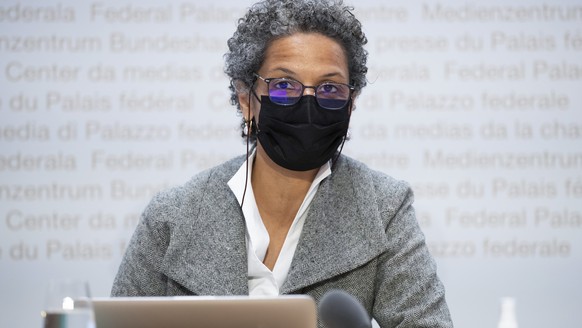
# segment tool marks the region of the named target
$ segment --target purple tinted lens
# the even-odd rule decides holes
[[[274,79],[269,82],[269,94],[271,101],[277,104],[284,105],[293,105],[300,99],[303,88],[299,82],[291,80],[283,79]]]
[[[320,106],[326,109],[335,110],[343,108],[347,103],[349,101],[345,99],[333,99],[317,98],[317,100]]]
[[[349,99],[350,94],[350,90],[348,86],[343,84],[331,83],[325,83],[327,84],[320,85],[317,89],[317,97],[319,105],[327,109],[340,109],[344,107],[347,103]]]
[[[276,104],[283,105],[292,105],[298,102],[300,98],[301,97],[297,97],[281,96],[282,97],[273,96],[271,93],[270,97],[271,101]]]

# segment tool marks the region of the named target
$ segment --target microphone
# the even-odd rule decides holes
[[[323,322],[327,327],[334,328],[371,328],[372,326],[371,321],[366,311],[360,302],[353,296],[346,292],[339,290],[331,290],[325,294],[319,302],[318,311]]]

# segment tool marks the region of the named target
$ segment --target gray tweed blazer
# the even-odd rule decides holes
[[[309,294],[317,301],[330,289],[342,289],[355,296],[382,327],[452,327],[443,287],[437,276],[435,264],[428,251],[412,207],[413,196],[409,186],[386,175],[369,169],[365,165],[341,155],[332,170],[332,174],[322,182],[312,203],[286,281],[281,289],[281,294]],[[112,287],[112,296],[215,295],[248,295],[247,266],[244,218],[235,197],[226,183],[244,162],[244,157],[239,157],[201,173],[185,184],[158,194],[146,208],[127,249]]]

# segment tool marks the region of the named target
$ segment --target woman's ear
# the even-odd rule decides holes
[[[248,85],[241,80],[235,80],[231,82],[234,88],[237,95],[239,105],[245,121],[249,121],[252,117],[250,114],[249,101],[250,93],[250,89]]]
[[[358,92],[358,94],[354,94],[351,96],[350,115],[352,111],[353,112],[356,108],[356,107],[355,103],[357,98],[359,94]]]

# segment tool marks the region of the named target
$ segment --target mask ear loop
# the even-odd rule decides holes
[[[245,183],[243,193],[240,206],[242,212],[248,184],[249,166],[250,138],[250,134],[253,127],[253,119],[250,119],[250,115],[251,109],[250,111],[251,101],[251,93],[255,94],[254,93],[251,88],[249,88],[248,105],[247,119],[245,119],[246,137],[246,154]]]
[[[334,166],[338,159],[341,154],[344,145],[346,140],[346,135],[344,135],[342,142],[340,145],[340,149],[339,150],[334,157],[334,159],[332,161],[332,167]]]
[[[332,160],[332,167],[333,167],[339,158],[343,149],[343,147],[347,138],[347,130],[346,133],[343,137],[343,139],[338,152],[336,154]],[[352,102],[352,98],[350,98],[350,107],[349,116],[351,117],[353,101]]]

